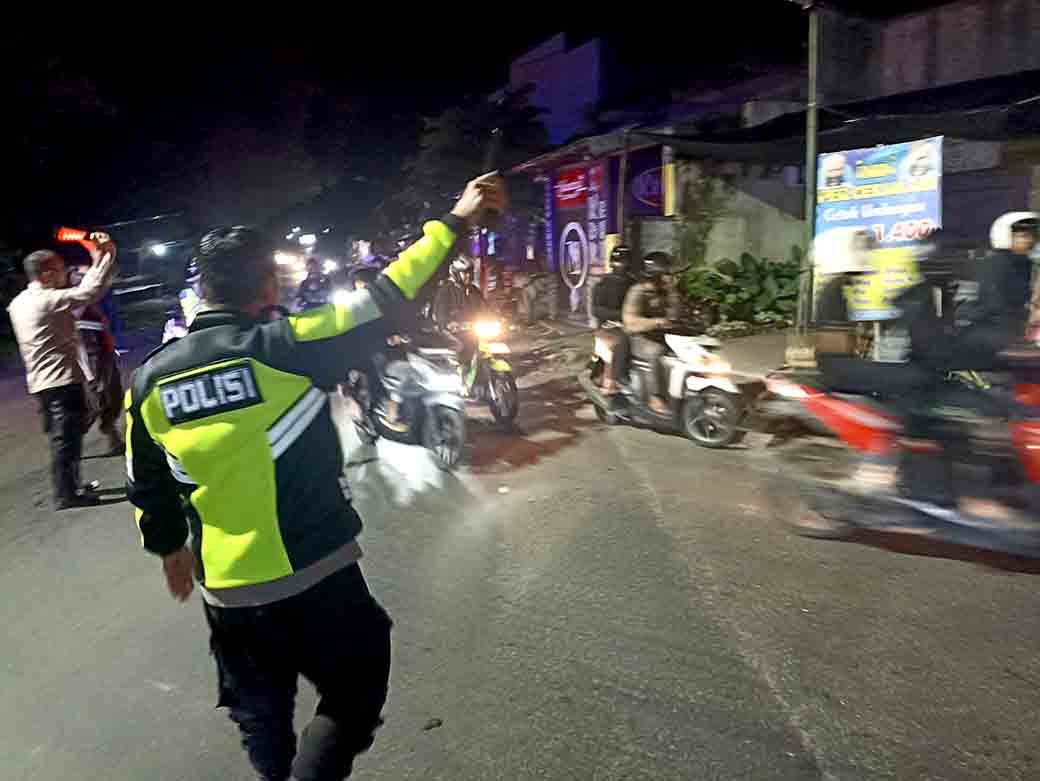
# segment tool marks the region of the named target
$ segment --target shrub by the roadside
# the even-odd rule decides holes
[[[790,258],[783,261],[772,261],[766,258],[756,258],[748,253],[742,254],[738,263],[725,258],[710,266],[689,269],[683,275],[683,290],[689,306],[702,312],[706,321],[739,321],[764,325],[787,319],[795,311],[802,263],[802,253],[799,247],[793,247]]]

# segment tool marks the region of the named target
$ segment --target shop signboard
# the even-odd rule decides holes
[[[631,151],[628,156],[625,195],[625,212],[628,217],[658,217],[664,215],[664,201],[662,147],[657,146]]]

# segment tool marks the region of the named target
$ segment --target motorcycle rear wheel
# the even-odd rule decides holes
[[[697,396],[692,396],[684,401],[682,411],[683,432],[697,444],[710,449],[724,448],[737,442],[743,437],[743,432],[739,427],[741,413],[738,405],[729,394],[718,390],[705,390]]]

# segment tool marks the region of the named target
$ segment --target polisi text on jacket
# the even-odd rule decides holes
[[[212,369],[188,378],[170,381],[160,386],[160,397],[167,419],[174,425],[259,404],[262,400],[251,365],[244,362],[239,364]]]

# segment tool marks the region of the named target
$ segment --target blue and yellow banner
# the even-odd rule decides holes
[[[817,180],[818,185],[815,228],[817,236],[837,227],[863,228],[872,231],[881,247],[905,246],[927,237],[942,224],[942,136],[917,141],[820,155],[818,159]]]

